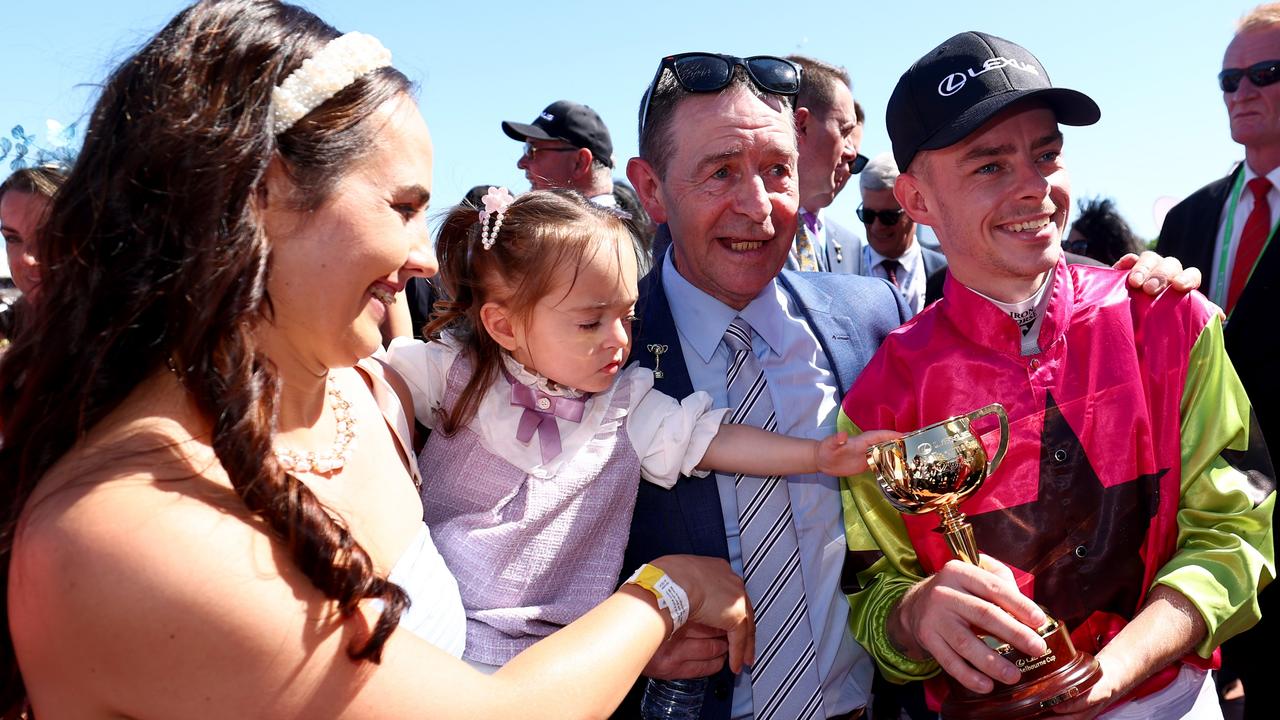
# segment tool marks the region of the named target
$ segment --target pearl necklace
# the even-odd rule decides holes
[[[327,390],[330,400],[330,405],[334,412],[336,420],[335,439],[332,446],[328,451],[319,453],[312,451],[301,453],[288,449],[275,449],[274,454],[277,460],[286,471],[295,471],[305,473],[313,472],[323,474],[341,469],[350,458],[355,444],[355,425],[350,416],[350,405],[336,386],[332,386]]]

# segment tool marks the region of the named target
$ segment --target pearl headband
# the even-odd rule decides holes
[[[281,83],[273,89],[271,103],[271,121],[274,134],[279,135],[291,128],[295,123],[363,75],[391,65],[391,53],[374,36],[352,31],[332,40],[313,56],[307,59]]]

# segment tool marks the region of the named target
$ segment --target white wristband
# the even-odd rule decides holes
[[[635,572],[624,584],[635,584],[653,593],[657,599],[658,607],[669,611],[673,624],[672,632],[679,629],[689,618],[689,601],[685,591],[658,567],[650,564],[643,564]]]

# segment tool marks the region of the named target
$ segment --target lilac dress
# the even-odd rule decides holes
[[[700,392],[681,402],[652,389],[652,371],[635,366],[624,370],[611,388],[586,397],[582,421],[556,420],[562,447],[560,454],[544,459],[538,438],[521,443],[515,432],[525,408],[512,405],[512,380],[550,393],[579,394],[555,388],[508,358],[511,381],[501,376],[481,401],[476,418],[451,437],[434,431],[419,460],[426,481],[421,489],[426,518],[447,565],[458,581],[467,617],[466,659],[486,665],[501,665],[533,643],[584,614],[615,591],[640,478],[671,488],[680,473],[692,473],[719,427],[725,410],[710,410],[710,397]],[[410,384],[419,420],[432,427],[443,410],[453,406],[471,374],[470,362],[448,344],[396,340],[388,357]]]

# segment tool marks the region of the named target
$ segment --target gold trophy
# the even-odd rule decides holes
[[[867,459],[887,500],[905,515],[938,511],[946,542],[957,559],[977,565],[979,555],[972,528],[957,505],[977,491],[987,477],[997,470],[1007,450],[1009,433],[1008,417],[1002,405],[994,403],[976,411],[944,420],[895,440],[871,446]],[[977,694],[952,680],[950,694],[942,708],[942,717],[960,720],[1007,718],[1029,718],[1052,715],[1053,706],[1082,694],[1099,680],[1101,672],[1097,662],[1090,654],[1075,651],[1066,627],[1051,617],[1037,630],[1049,649],[1036,658],[1020,652],[1007,643],[993,636],[980,636],[985,643],[1020,670],[1022,678],[1012,686],[997,682],[989,694]],[[999,447],[990,461],[983,445],[970,430],[975,419],[994,414],[1000,423]]]

